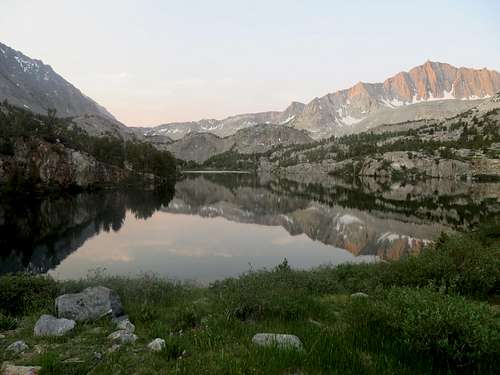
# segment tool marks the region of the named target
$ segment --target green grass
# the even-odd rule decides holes
[[[248,273],[236,278],[219,281],[206,288],[177,283],[150,276],[132,279],[96,275],[80,281],[55,282],[44,277],[24,276],[5,276],[0,278],[0,300],[11,302],[0,305],[0,312],[7,322],[2,329],[6,338],[0,340],[1,349],[17,339],[24,339],[31,349],[19,357],[0,350],[0,361],[6,360],[19,364],[41,365],[45,374],[154,374],[158,373],[201,374],[396,374],[458,373],[497,374],[500,370],[500,312],[493,302],[498,300],[500,248],[497,227],[466,234],[445,236],[419,256],[388,263],[322,267],[309,271],[291,270],[285,262],[274,269]],[[122,346],[117,352],[107,352],[112,344],[106,336],[115,330],[109,319],[79,324],[69,335],[54,339],[32,337],[33,326],[41,313],[53,313],[53,297],[62,293],[79,291],[91,285],[105,285],[117,291],[139,337],[135,344]],[[251,343],[252,336],[259,332],[288,333],[298,335],[306,349],[301,353],[273,348],[258,348]],[[161,353],[150,353],[145,346],[156,337],[165,338],[167,345]],[[368,292],[368,299],[351,299],[349,294],[360,291]],[[17,327],[9,325],[10,318],[15,320]],[[95,352],[103,354],[101,359],[96,358]]]

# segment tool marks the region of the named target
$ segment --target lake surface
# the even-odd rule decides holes
[[[116,192],[90,193],[31,201],[21,200],[0,202],[0,273],[28,271],[38,273],[48,273],[59,279],[77,279],[97,271],[113,275],[134,275],[149,273],[180,280],[192,280],[204,284],[217,279],[238,275],[249,270],[274,267],[286,258],[292,267],[306,269],[320,265],[393,259],[419,252],[423,245],[437,238],[442,231],[465,230],[500,214],[500,183],[480,184],[432,180],[413,185],[398,183],[387,184],[372,180],[345,183],[334,180],[315,185],[282,180],[262,181],[252,175],[238,174],[190,174],[176,184],[175,193]]]

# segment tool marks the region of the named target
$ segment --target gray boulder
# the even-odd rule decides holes
[[[158,338],[155,339],[149,343],[147,347],[152,351],[158,352],[164,349],[166,344],[164,339]]]
[[[122,343],[122,344],[129,343],[133,343],[139,338],[134,334],[125,330],[119,330],[112,333],[107,338],[113,341],[118,341]]]
[[[34,336],[61,336],[74,329],[76,322],[72,320],[62,318],[60,319],[54,317],[50,315],[42,315],[36,323],[34,329]]]
[[[11,351],[17,354],[17,353],[21,353],[29,349],[28,345],[23,341],[19,340],[9,345],[6,349],[7,351]]]
[[[72,319],[78,321],[91,321],[96,320],[104,316],[109,314],[115,317],[123,315],[123,310],[119,296],[115,292],[108,288],[101,286],[97,287],[91,287],[84,290],[80,293],[62,295],[56,298],[55,305],[58,317],[63,318]]]
[[[291,349],[301,351],[303,350],[303,345],[301,341],[297,336],[288,334],[257,333],[252,339],[253,343],[258,346],[271,347],[275,346],[281,349]]]

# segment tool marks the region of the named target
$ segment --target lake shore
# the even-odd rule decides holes
[[[52,373],[98,374],[121,373],[159,373],[163,372],[220,374],[227,373],[281,374],[290,373],[316,374],[321,373],[363,374],[376,373],[496,373],[500,365],[498,357],[500,328],[498,309],[498,291],[500,276],[498,226],[464,234],[443,236],[419,256],[388,262],[316,268],[310,271],[291,270],[286,261],[271,270],[250,272],[234,279],[227,279],[202,287],[173,282],[152,276],[130,279],[96,274],[83,280],[57,282],[47,277],[21,275],[0,277],[0,345],[3,349],[17,340],[23,340],[29,347],[19,354],[4,350],[0,355],[0,360],[22,365],[38,365]],[[80,292],[86,287],[104,285],[118,294],[128,317],[135,327],[136,342],[116,345],[108,336],[117,329],[108,317],[76,324],[75,329],[64,336],[53,338],[33,336],[33,327],[42,314],[54,314],[54,298],[62,294]],[[302,350],[284,349],[278,346],[260,347],[251,340],[257,333],[294,334],[301,340]],[[154,353],[146,346],[157,337],[166,341],[165,348]]]

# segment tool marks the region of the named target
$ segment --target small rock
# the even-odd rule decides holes
[[[356,292],[358,293],[354,293],[349,297],[354,298],[368,298],[368,294],[361,292]]]
[[[275,346],[281,349],[294,349],[299,351],[303,350],[303,345],[301,341],[298,337],[294,335],[284,334],[258,333],[252,338],[252,342],[256,345],[261,346]]]
[[[77,357],[73,358],[70,358],[63,361],[63,363],[82,363],[86,362]]]
[[[13,343],[6,348],[7,351],[11,351],[15,353],[21,353],[29,349],[28,345],[23,341],[20,340]]]
[[[62,318],[63,319],[58,319],[50,315],[42,315],[36,323],[34,329],[34,336],[61,336],[74,329],[75,325],[75,321]]]
[[[128,332],[133,333],[135,330],[135,325],[131,323],[129,319],[127,318],[128,319],[121,320],[116,324],[116,328],[117,328],[120,330],[124,330]]]
[[[112,347],[108,349],[108,353],[113,353],[120,349],[122,347],[118,344],[114,344],[111,346]]]
[[[89,333],[97,335],[102,333],[104,332],[104,328],[102,327],[94,327],[96,328],[92,328],[89,332]]]
[[[315,320],[311,319],[309,319],[309,322],[314,325],[318,327],[322,327],[325,326],[321,323]]]
[[[156,338],[147,345],[148,348],[152,351],[158,352],[164,349],[166,344],[164,339],[158,338]]]
[[[5,337],[5,335],[1,334],[0,335],[0,339],[4,339]]]
[[[125,330],[119,330],[112,333],[108,336],[108,339],[115,341],[119,341],[122,343],[133,343],[139,338],[134,334]]]
[[[18,366],[5,362],[2,365],[1,370],[1,374],[4,375],[35,375],[40,373],[41,371],[41,367],[37,366]]]
[[[106,315],[110,314],[115,317],[123,315],[123,308],[119,297],[115,292],[108,288],[101,286],[87,288],[80,293],[68,294],[62,295],[56,298],[55,305],[58,316],[63,318],[72,319],[78,321],[91,321],[96,320]]]
[[[38,345],[34,345],[33,349],[36,354],[40,354],[44,352],[45,352],[45,348],[41,345],[37,344]]]
[[[94,358],[97,360],[101,360],[102,358],[102,353],[98,352],[94,352]]]

